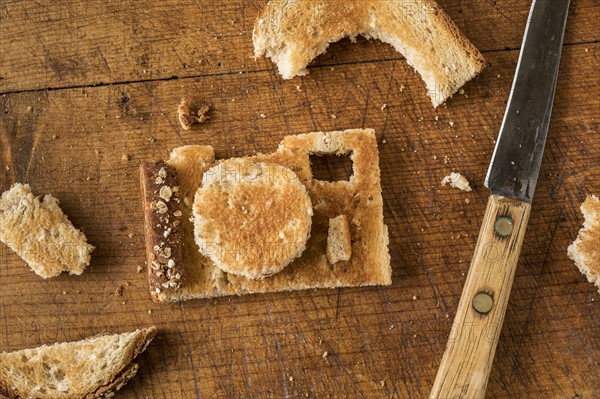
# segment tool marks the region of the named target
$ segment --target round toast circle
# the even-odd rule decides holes
[[[220,163],[204,173],[202,185],[196,193],[193,207],[195,240],[202,254],[210,258],[216,266],[225,272],[243,276],[250,279],[260,279],[281,271],[304,251],[310,233],[313,212],[311,202],[305,187],[293,171],[278,164],[252,161],[248,159],[234,158]]]

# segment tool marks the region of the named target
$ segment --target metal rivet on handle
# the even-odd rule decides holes
[[[512,232],[514,227],[514,223],[513,219],[508,216],[502,216],[497,218],[494,225],[494,229],[497,235],[501,237],[505,237],[509,236]]]
[[[493,304],[493,300],[492,296],[484,292],[479,292],[474,296],[472,303],[473,308],[480,314],[485,314],[489,313],[492,308]]]

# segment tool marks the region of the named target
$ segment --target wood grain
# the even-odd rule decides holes
[[[233,73],[270,70],[274,68],[270,60],[264,58],[254,61],[251,35],[255,19],[267,0],[190,2],[181,0],[147,1],[143,3],[133,0],[117,1],[91,0],[85,2],[4,0],[0,5],[0,92],[16,92],[34,89],[59,88],[125,82],[162,80],[213,75],[228,75]],[[439,4],[482,52],[519,48],[530,4],[527,0],[472,1],[468,0],[439,0]],[[390,45],[360,39],[357,45],[348,40],[332,45],[332,51],[318,58],[314,65],[333,65],[401,58]],[[570,18],[578,21],[567,26],[565,44],[598,41],[597,22],[600,18],[600,8],[595,0],[577,0],[571,7]],[[405,0],[408,7],[415,7],[411,0]]]
[[[456,398],[484,398],[495,353],[526,231],[531,208],[531,204],[492,194],[488,201],[472,259],[446,348],[430,395],[431,399]],[[477,296],[490,299],[489,307],[476,303]],[[510,225],[503,228],[498,223],[503,220]]]
[[[319,60],[306,77],[283,82],[267,60],[251,61],[250,26],[263,2],[179,3],[176,21],[169,1],[147,1],[142,8],[130,2],[53,3],[49,5],[10,1],[0,4],[0,92],[0,169],[0,190],[17,181],[30,183],[37,194],[51,193],[60,199],[63,210],[96,247],[90,268],[81,276],[62,276],[45,282],[34,275],[15,254],[0,244],[0,350],[11,350],[156,324],[160,334],[140,358],[140,371],[118,396],[124,398],[252,398],[256,397],[415,398],[428,396],[446,344],[489,193],[482,184],[500,124],[517,60],[519,46],[529,4],[526,0],[488,2],[441,2],[469,37],[486,52],[490,66],[444,107],[433,110],[419,77],[390,48],[376,43],[338,44]],[[140,160],[165,158],[171,148],[185,144],[211,144],[220,158],[272,151],[286,134],[364,126],[375,128],[379,138],[385,220],[390,230],[393,282],[391,287],[326,290],[248,296],[171,305],[151,303],[145,274],[136,272],[144,263],[143,218],[137,177]],[[600,312],[598,293],[567,257],[566,248],[575,237],[582,221],[578,208],[587,193],[600,193],[599,95],[600,36],[591,23],[599,16],[596,1],[584,0],[573,3],[542,171],[487,391],[488,397],[594,398],[599,396]],[[176,109],[182,95],[211,105],[210,120],[185,132],[178,126]],[[466,175],[475,189],[469,194],[441,186],[440,181],[452,170]],[[52,60],[74,68],[56,73]],[[123,285],[122,297],[114,294]]]

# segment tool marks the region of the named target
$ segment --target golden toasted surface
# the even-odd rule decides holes
[[[585,219],[583,227],[579,232],[577,239],[568,247],[568,255],[574,261],[581,272],[586,276],[589,281],[593,283],[598,287],[600,293],[600,199],[593,195],[587,197],[581,207],[582,213]]]
[[[276,63],[284,79],[307,74],[306,66],[317,56],[325,52],[329,44],[345,37],[355,38],[359,35],[380,40],[391,45],[406,58],[407,62],[416,69],[426,83],[428,94],[436,108],[483,69],[485,62],[481,54],[458,29],[441,8],[433,0],[369,0],[351,1],[297,0],[292,2],[285,0],[271,0],[256,20],[253,33],[253,39],[256,57],[266,55]]]
[[[262,278],[279,272],[304,251],[310,232],[312,212],[312,205],[306,189],[292,170],[273,163],[255,162],[250,159],[237,158],[224,161],[205,172],[202,186],[196,193],[193,209],[195,224],[195,238],[201,252],[208,257],[223,271],[251,279]]]
[[[194,240],[194,225],[188,220],[192,215],[192,206],[185,198],[200,187],[204,173],[212,166],[207,160],[214,154],[211,147],[205,146],[180,147],[173,151],[167,163],[175,168],[179,179],[181,200],[183,246],[175,249],[180,251],[185,269],[185,279],[178,290],[159,293],[157,300],[165,302],[229,295],[307,289],[391,284],[391,269],[388,248],[389,238],[387,228],[383,222],[383,204],[381,192],[378,149],[374,133],[372,129],[352,129],[343,131],[310,133],[285,137],[275,152],[247,158],[254,162],[273,163],[284,166],[293,171],[305,187],[313,207],[312,228],[304,252],[281,271],[263,279],[252,279],[226,272],[217,267],[210,258],[201,254]],[[313,155],[349,155],[353,163],[353,173],[349,180],[332,182],[313,179],[309,156]],[[352,241],[351,257],[347,262],[329,263],[326,254],[329,220],[341,214],[346,215]],[[150,279],[150,291],[155,290],[154,282]]]

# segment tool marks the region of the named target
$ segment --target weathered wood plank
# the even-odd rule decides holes
[[[242,71],[270,70],[274,67],[270,60],[262,59],[254,61],[251,37],[254,21],[266,0],[188,2],[180,0],[151,1],[142,3],[131,0],[115,2],[99,0],[76,2],[66,0],[50,1],[18,1],[10,0],[0,3],[0,93],[55,87],[85,86],[118,82],[144,81],[177,77],[235,73]],[[529,0],[470,1],[440,0],[440,4],[473,43],[482,51],[519,48],[530,4]],[[399,54],[388,45],[361,40],[355,45],[346,40],[332,46],[326,55],[320,56],[314,65],[328,65],[399,58]],[[600,37],[596,24],[600,17],[600,9],[595,0],[579,0],[573,2],[564,43],[577,43],[598,41]],[[407,7],[414,7],[413,1],[406,0]]]
[[[46,282],[38,278],[6,247],[0,244],[0,350],[11,350],[61,340],[73,340],[101,332],[118,332],[155,323],[161,331],[142,358],[139,375],[122,391],[122,398],[239,397],[320,397],[385,398],[426,397],[431,388],[456,309],[488,195],[482,183],[500,124],[517,57],[517,51],[489,52],[490,67],[444,107],[433,111],[421,81],[402,60],[314,68],[309,76],[284,83],[273,71],[153,82],[0,95],[0,188],[5,189],[14,181],[29,182],[38,194],[52,192],[76,226],[82,227],[96,249],[90,269],[81,276],[63,276]],[[156,305],[148,298],[145,274],[135,270],[144,263],[143,219],[137,174],[139,160],[164,157],[169,149],[184,144],[212,144],[220,157],[273,150],[285,134],[355,127],[374,127],[379,137],[385,219],[390,229],[394,284],[390,287],[313,291],[248,296],[171,305]],[[600,384],[597,361],[600,356],[600,308],[596,289],[586,281],[566,255],[566,247],[574,239],[581,222],[577,208],[587,192],[600,193],[600,149],[597,93],[600,44],[565,46],[554,111],[542,173],[488,389],[490,398],[531,397],[594,397]],[[211,103],[211,120],[186,132],[177,125],[176,108],[182,95]],[[459,171],[470,179],[475,191],[467,193],[441,187],[440,180],[451,171]],[[113,294],[119,285],[125,285],[122,297]]]

